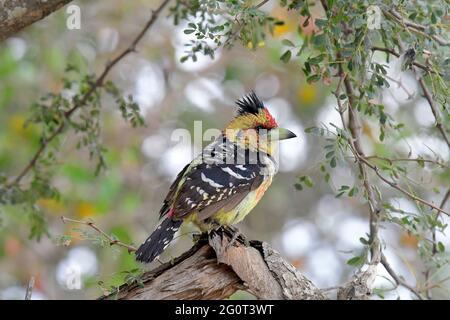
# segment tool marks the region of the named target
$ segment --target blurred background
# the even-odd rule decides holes
[[[126,243],[139,245],[156,225],[161,204],[174,177],[203,148],[192,141],[176,141],[177,129],[187,129],[193,134],[195,121],[202,121],[202,129],[223,128],[235,113],[234,101],[253,88],[261,97],[280,125],[295,132],[298,137],[281,143],[280,171],[264,198],[239,227],[248,238],[267,241],[320,288],[334,287],[349,279],[356,268],[345,263],[363,248],[359,239],[368,233],[368,206],[358,197],[335,197],[337,186],[354,183],[357,179],[348,167],[340,166],[331,171],[331,183],[325,183],[319,162],[324,158],[323,140],[304,133],[305,128],[331,122],[339,125],[340,121],[331,87],[321,83],[307,84],[298,59],[285,64],[279,58],[283,50],[280,39],[289,38],[298,43],[303,39],[296,33],[299,21],[285,10],[269,3],[263,9],[286,21],[285,25],[276,27],[274,34],[253,51],[239,44],[229,50],[219,50],[214,60],[200,55],[197,62],[179,62],[190,36],[183,33],[185,25],[174,26],[166,11],[139,45],[137,53],[129,55],[113,69],[109,76],[126,93],[134,96],[146,121],[146,127],[135,129],[123,121],[114,103],[106,98],[102,100],[103,115],[102,138],[106,147],[107,171],[95,177],[95,166],[84,151],[76,150],[74,136],[66,136],[58,158],[60,162],[53,179],[61,194],[61,200],[40,199],[37,204],[46,214],[50,234],[39,241],[28,241],[29,228],[22,223],[25,218],[19,207],[0,207],[0,299],[24,299],[26,285],[32,275],[36,280],[32,299],[90,299],[102,295],[104,288],[122,283],[125,271],[137,268],[133,255],[119,247],[102,247],[87,239],[85,232],[95,234],[82,226],[61,222],[61,216],[82,220],[93,219],[97,225]],[[99,73],[108,59],[125,47],[140,30],[159,1],[137,0],[111,0],[107,1],[75,1],[81,8],[81,30],[67,30],[65,10],[60,10],[0,44],[0,171],[13,176],[28,162],[38,145],[39,131],[32,126],[23,127],[31,104],[47,92],[62,91],[65,66],[70,62],[83,66],[83,71]],[[432,156],[436,153],[448,163],[449,151],[440,140],[429,134],[434,122],[425,100],[419,96],[416,80],[405,72],[404,83],[414,95],[410,100],[397,85],[385,90],[383,101],[388,111],[413,129],[397,147],[403,150],[409,145],[414,155]],[[396,226],[383,225],[381,236],[386,244],[386,254],[393,268],[411,284],[422,276],[423,266],[417,252],[417,240]],[[185,225],[161,259],[167,261],[191,247],[194,228]],[[375,284],[385,298],[410,299],[410,292],[402,288],[390,291],[394,284],[381,265]],[[389,189],[381,188],[394,206],[408,212],[416,212],[415,204]],[[364,123],[364,146],[369,152],[378,149],[376,126]],[[295,189],[298,177],[309,175],[315,183],[313,188]],[[430,190],[443,187],[426,177],[430,170],[425,166],[421,183]],[[449,236],[437,234],[444,245],[450,246]],[[438,297],[450,297],[448,290],[439,289]],[[249,294],[238,292],[233,298],[253,298]],[[73,274],[81,274],[81,283],[73,283]],[[431,199],[438,202],[441,196],[429,192]],[[66,242],[56,241],[63,235],[72,236]],[[306,27],[303,33],[313,32],[313,27]]]

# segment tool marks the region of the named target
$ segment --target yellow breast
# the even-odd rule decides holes
[[[233,225],[238,223],[243,220],[248,213],[255,207],[262,197],[272,182],[272,177],[267,177],[265,181],[256,189],[252,191],[235,207],[230,211],[225,212],[222,208],[210,218],[220,225]],[[199,221],[196,213],[193,213],[187,220],[194,222],[203,232],[211,228],[211,225],[206,224],[202,221]]]

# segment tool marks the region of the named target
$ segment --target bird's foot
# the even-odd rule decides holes
[[[193,233],[192,235],[192,239],[194,243],[196,243],[206,238],[204,237],[207,237],[207,233],[201,232],[197,233]]]
[[[239,236],[242,233],[238,232],[235,232],[232,237],[229,243],[226,245],[225,250],[226,251],[231,247],[232,247],[237,240]]]
[[[231,226],[228,226],[224,227],[224,230],[232,236],[229,243],[227,245],[225,249],[226,250],[232,246],[238,241],[242,243],[246,246],[249,246],[250,244],[249,242],[244,235],[237,227]]]

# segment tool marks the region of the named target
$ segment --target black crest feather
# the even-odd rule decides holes
[[[260,110],[264,108],[263,102],[258,98],[254,91],[252,91],[239,100],[236,101],[236,104],[239,106],[238,113],[240,115],[247,113],[258,114]]]

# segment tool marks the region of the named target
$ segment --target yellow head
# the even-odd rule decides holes
[[[237,116],[231,121],[224,131],[224,135],[231,141],[237,144],[241,147],[253,151],[261,151],[271,155],[274,151],[275,143],[279,140],[287,139],[296,137],[296,135],[287,129],[279,128],[277,123],[268,110],[254,92],[252,92],[236,102],[239,108]]]

